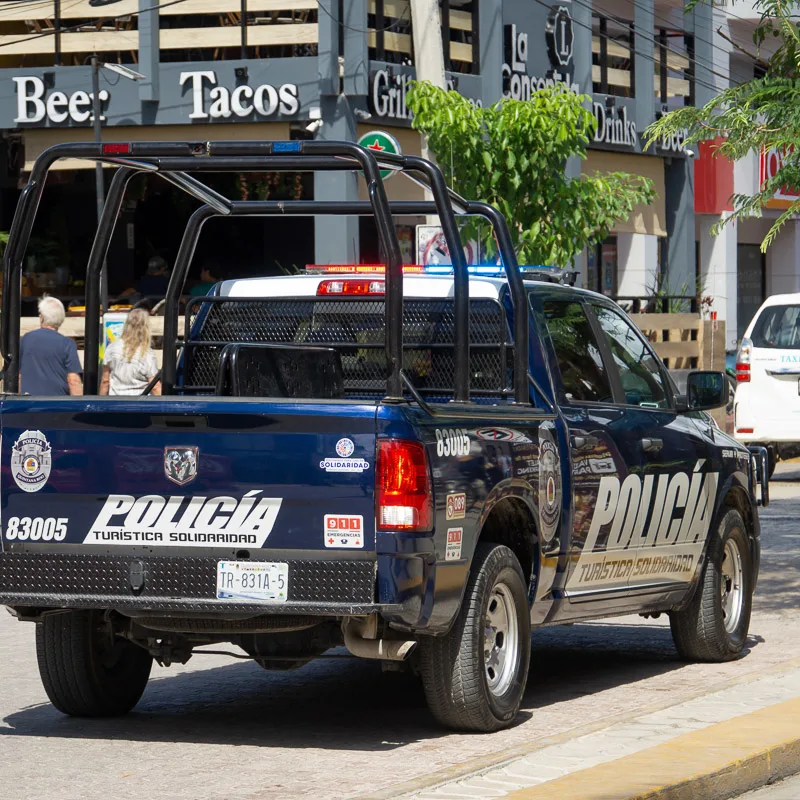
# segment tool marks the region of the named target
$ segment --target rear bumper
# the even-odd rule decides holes
[[[281,559],[289,563],[289,601],[285,603],[243,603],[216,599],[216,572],[218,559],[205,557],[149,557],[32,553],[0,553],[0,604],[27,608],[92,608],[155,613],[191,612],[222,616],[229,614],[290,614],[300,613],[330,617],[377,612],[390,613],[402,610],[402,606],[376,603],[377,563],[371,560],[315,560]]]

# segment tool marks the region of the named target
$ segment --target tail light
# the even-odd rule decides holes
[[[750,382],[751,378],[751,364],[750,366],[752,347],[752,342],[749,338],[744,338],[741,343],[736,360],[736,379],[738,383]]]
[[[385,530],[419,532],[431,530],[433,521],[432,490],[428,460],[423,445],[418,442],[392,439],[379,439],[377,445],[376,490],[376,520],[378,529]]]
[[[371,296],[378,295],[383,296],[385,293],[385,281],[382,279],[328,279],[320,282],[317,289],[317,295],[330,296],[341,296],[345,295],[354,296]]]

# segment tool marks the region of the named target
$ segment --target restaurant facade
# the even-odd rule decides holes
[[[377,130],[388,133],[404,153],[421,152],[406,101],[407,84],[415,75],[410,9],[406,0],[187,0],[159,8],[149,0],[123,0],[96,8],[81,0],[68,6],[40,3],[37,8],[0,10],[0,91],[0,229],[8,229],[18,190],[37,155],[56,142],[92,140],[92,52],[104,63],[126,65],[144,77],[133,81],[104,66],[99,72],[104,141],[315,138],[356,140]],[[535,90],[558,83],[589,96],[598,127],[586,160],[565,165],[570,174],[623,171],[648,176],[657,190],[654,204],[637,210],[577,263],[583,285],[615,297],[645,297],[653,293],[692,294],[707,259],[696,224],[694,176],[696,156],[679,136],[644,151],[642,133],[659,114],[683,104],[701,104],[712,97],[714,44],[706,41],[718,12],[701,3],[688,12],[645,0],[575,0],[555,4],[542,0],[451,0],[442,4],[442,35],[448,85],[477,104],[488,105],[504,97],[524,100]],[[322,217],[315,220],[214,220],[201,253],[225,273],[268,274],[313,263],[369,263],[380,257],[368,223]],[[94,210],[93,171],[84,164],[62,161],[49,181],[29,272],[48,275],[60,268],[55,287],[61,289],[67,270],[74,285],[84,267]],[[174,258],[184,221],[193,208],[154,177],[133,186],[117,227],[109,271],[112,292],[135,281],[152,255]],[[355,176],[340,172],[307,176],[219,176],[219,189],[245,197],[355,199],[364,190]],[[419,261],[416,227],[425,219],[397,219],[406,261]],[[421,189],[399,177],[386,181],[390,198],[421,199]],[[66,244],[70,263],[58,263],[56,244]]]

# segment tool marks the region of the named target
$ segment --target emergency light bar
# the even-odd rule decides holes
[[[305,269],[307,273],[318,274],[385,274],[385,264],[341,264],[325,265],[307,264]],[[423,273],[428,269],[422,265],[407,264],[403,266],[403,273]]]
[[[386,271],[386,264],[306,264],[306,272],[317,275],[383,275]],[[519,271],[526,277],[558,283],[565,283],[573,287],[578,273],[560,269],[558,267],[520,266]],[[403,264],[404,274],[433,275],[453,275],[453,267],[449,264]],[[502,264],[477,264],[466,268],[470,275],[481,275],[487,278],[504,278],[506,274]]]
[[[345,264],[325,265],[308,264],[305,271],[312,274],[385,274],[385,264],[365,264],[349,265]],[[449,265],[430,265],[408,264],[403,266],[403,273],[408,274],[422,274],[453,275],[453,267]],[[467,267],[469,274],[497,277],[506,275],[504,269],[501,265],[476,265]]]

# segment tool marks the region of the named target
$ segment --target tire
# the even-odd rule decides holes
[[[148,680],[153,660],[147,651],[128,641],[115,637],[111,646],[101,612],[84,610],[77,610],[45,616],[36,626],[36,644],[38,665],[43,685],[52,704],[64,714],[83,717],[104,717],[121,715],[130,711],[140,699]]]
[[[427,702],[434,717],[444,726],[461,731],[491,732],[510,726],[518,714],[527,679],[531,651],[530,621],[526,584],[518,559],[508,547],[484,542],[476,548],[462,606],[451,631],[446,636],[424,638],[420,643],[420,670]],[[485,651],[486,631],[491,624],[496,627],[495,647],[487,657]]]
[[[723,662],[737,658],[742,652],[749,628],[754,578],[748,537],[743,519],[737,510],[731,509],[723,516],[716,533],[710,537],[705,565],[694,595],[688,607],[683,610],[670,612],[670,622],[673,639],[680,656],[686,660],[704,662]],[[723,594],[729,602],[723,602]]]
[[[776,450],[770,447],[768,450],[768,479],[771,479],[775,471],[778,459]]]

